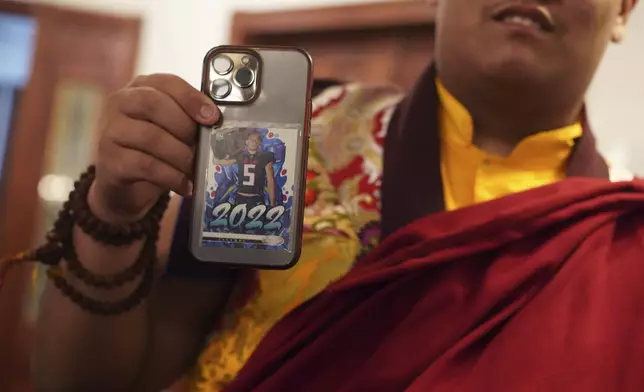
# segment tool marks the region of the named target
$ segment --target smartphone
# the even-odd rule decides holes
[[[220,46],[209,50],[203,61],[202,91],[214,100],[222,112],[222,120],[214,127],[200,127],[194,181],[190,239],[190,250],[199,262],[264,269],[288,269],[297,263],[301,250],[306,170],[310,129],[312,74],[312,57],[303,49],[292,47],[260,47]]]

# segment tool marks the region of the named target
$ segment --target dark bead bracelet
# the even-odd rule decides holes
[[[79,260],[73,245],[63,246],[64,252],[63,256],[66,262],[66,270],[72,274],[87,285],[103,289],[109,289],[116,288],[133,281],[142,274],[146,267],[156,256],[156,241],[146,241],[138,256],[135,263],[120,272],[108,275],[98,275],[85,268]]]
[[[75,184],[75,189],[71,192],[69,200],[64,208],[69,210],[73,216],[75,224],[79,226],[84,232],[99,242],[111,245],[117,246],[130,244],[143,238],[149,232],[154,231],[167,207],[170,199],[169,193],[163,194],[145,216],[140,220],[130,224],[116,225],[109,224],[101,220],[94,215],[88,205],[87,198],[91,186],[95,177],[95,167],[91,165],[88,169]]]
[[[87,202],[87,195],[95,177],[95,167],[91,167],[81,175],[70,195],[69,200],[64,204],[52,229],[47,235],[45,244],[31,252],[25,252],[13,258],[0,261],[0,289],[9,268],[24,262],[36,261],[48,266],[47,276],[60,291],[87,312],[100,315],[117,315],[128,311],[135,307],[147,297],[152,287],[157,258],[156,247],[160,226],[160,222],[169,202],[169,194],[162,196],[148,213],[140,220],[132,224],[115,226],[102,221],[92,213]],[[122,271],[107,275],[98,275],[86,269],[78,258],[73,241],[73,231],[74,225],[80,226],[81,230],[99,243],[115,246],[123,246],[144,238],[143,246],[135,263]],[[137,288],[127,297],[119,301],[113,302],[100,301],[87,297],[69,283],[64,276],[64,272],[68,272],[89,286],[104,289],[119,287],[141,276],[141,281]],[[65,268],[59,265],[64,258]]]
[[[81,308],[86,311],[93,314],[105,316],[113,316],[125,313],[133,309],[141,303],[149,294],[153,285],[154,265],[148,265],[144,272],[141,282],[137,288],[132,293],[132,294],[121,300],[113,302],[99,301],[86,296],[71,285],[66,280],[58,267],[50,268],[47,272],[47,276],[53,282],[54,286]]]

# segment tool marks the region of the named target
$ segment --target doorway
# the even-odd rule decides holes
[[[125,17],[92,13],[39,4],[0,0],[0,104],[0,257],[9,256],[30,248],[43,240],[44,233],[50,224],[52,212],[60,207],[60,181],[47,181],[75,177],[89,164],[104,96],[128,83],[133,75],[137,56],[141,22],[139,18]],[[29,380],[29,355],[34,315],[39,303],[31,276],[38,271],[30,265],[11,269],[0,296],[0,391],[5,392],[33,392]]]

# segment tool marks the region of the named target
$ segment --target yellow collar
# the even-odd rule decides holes
[[[455,147],[465,148],[475,154],[493,160],[526,168],[533,168],[556,167],[563,165],[568,157],[576,139],[582,135],[582,127],[580,122],[562,128],[540,132],[529,136],[522,140],[515,148],[510,156],[506,157],[493,156],[482,151],[472,144],[474,126],[471,116],[467,110],[444,86],[437,78],[436,83],[441,105],[441,139],[446,143]]]

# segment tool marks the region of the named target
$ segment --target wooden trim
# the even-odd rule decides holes
[[[137,16],[133,16],[105,13],[97,13],[89,11],[77,10],[54,6],[42,6],[42,10],[49,13],[54,20],[59,24],[63,24],[71,23],[83,26],[90,25],[96,28],[106,27],[111,30],[127,31],[129,35],[137,37],[135,44],[131,53],[131,57],[135,59],[126,71],[133,77],[136,69],[141,40],[142,19]]]
[[[46,138],[50,123],[52,95],[43,94],[43,90],[53,92],[54,88],[48,78],[48,68],[56,64],[55,53],[51,53],[49,37],[38,33],[36,40],[32,74],[28,84],[22,92],[21,99],[17,102],[18,108],[13,124],[14,131],[9,137],[7,145],[3,192],[0,196],[0,210],[5,209],[0,225],[0,256],[6,256],[31,247],[36,223],[36,212],[33,206],[37,204],[37,184],[40,176],[26,175],[24,173],[40,173],[44,162],[40,151],[44,151]],[[53,29],[57,25],[68,23],[97,26],[103,25],[129,32],[133,36],[138,38],[131,54],[132,58],[136,58],[140,39],[141,20],[136,18],[96,14],[48,6],[30,5],[29,12],[37,18],[39,32],[45,23]],[[135,60],[127,70],[130,75],[134,74]],[[18,212],[15,206],[32,206]],[[9,223],[22,222],[21,228],[13,226]],[[0,11],[6,3],[11,4],[0,0]],[[10,163],[20,161],[20,168]],[[18,159],[22,156],[32,158],[28,159]]]
[[[135,37],[137,44],[132,47],[131,58],[136,59],[140,37],[141,19],[134,17],[104,15],[37,4],[27,4],[0,0],[0,10],[34,17],[38,23],[32,74],[19,99],[11,133],[8,140],[3,175],[3,184],[0,195],[0,257],[9,256],[32,247],[39,219],[37,187],[44,165],[44,152],[51,122],[53,95],[56,81],[50,78],[51,68],[60,66],[65,60],[59,58],[55,48],[61,43],[48,32],[55,32],[58,26],[69,24],[110,28],[128,33]],[[13,383],[21,383],[28,378],[28,359],[25,355],[28,351],[30,343],[30,325],[26,323],[25,306],[33,265],[27,265],[11,269],[0,296],[0,378],[3,390],[16,391],[23,389],[12,389]],[[131,77],[134,71],[135,60],[128,67],[126,77]]]
[[[40,8],[46,9],[55,14],[57,21],[63,23],[68,22],[82,25],[105,26],[109,28],[116,28],[136,34],[137,37],[140,37],[141,20],[140,17],[116,14],[102,13],[96,13],[87,11],[71,9],[55,6],[43,6]]]
[[[31,241],[34,234],[36,196],[36,189],[39,176],[33,173],[40,173],[40,160],[47,128],[42,126],[48,122],[48,95],[43,93],[49,89],[41,87],[47,83],[47,65],[50,61],[47,51],[39,50],[48,44],[47,37],[38,33],[34,45],[35,51],[33,62],[32,74],[28,83],[21,92],[20,99],[15,102],[15,116],[9,136],[5,158],[5,170],[3,174],[3,187],[0,197],[0,214],[3,218],[0,222],[0,257],[7,257],[32,246]],[[25,354],[29,348],[29,331],[23,321],[25,302],[25,295],[28,291],[30,274],[33,267],[28,264],[9,269],[0,298],[0,345],[4,348],[0,354],[0,377],[10,385],[9,389],[16,388],[15,384],[29,375],[24,373],[27,359]],[[30,4],[28,16],[38,17],[42,10]]]
[[[377,30],[390,28],[420,26],[430,26],[434,24],[436,12],[436,3],[422,0],[412,1],[391,1],[379,3],[324,7],[287,11],[276,11],[256,13],[242,12],[234,13],[231,43],[236,45],[247,44],[255,36],[315,33],[318,32],[331,32],[372,29]]]
[[[28,16],[29,15],[33,15],[34,11],[34,5],[22,2],[13,1],[9,0],[0,0],[0,12],[6,13],[10,13],[24,15]]]

